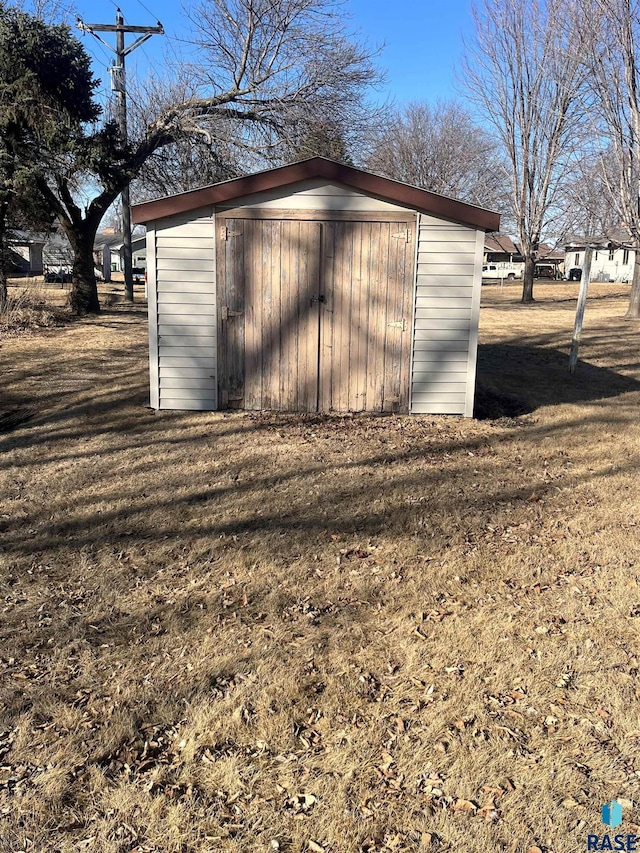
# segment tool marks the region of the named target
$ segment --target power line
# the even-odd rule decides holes
[[[143,0],[136,0],[136,1],[153,19],[154,15],[142,1]]]
[[[105,49],[100,43],[96,43],[95,46],[98,50],[100,50],[103,55],[106,59],[106,64],[105,68],[108,68],[111,63],[111,58],[107,53]]]
[[[87,24],[78,17],[77,26],[84,32],[88,32],[116,55],[116,63],[109,68],[111,75],[111,87],[117,97],[117,115],[122,141],[127,142],[127,120],[125,62],[126,57],[155,34],[164,34],[164,30],[160,21],[155,27],[126,25],[120,8],[116,6],[116,24]],[[133,302],[132,250],[131,241],[131,217],[129,191],[128,183],[123,189],[121,196],[122,202],[122,219],[125,289],[125,298]],[[101,37],[98,33],[116,33],[116,44],[115,48]],[[125,33],[139,34],[137,38],[126,48],[125,44]]]

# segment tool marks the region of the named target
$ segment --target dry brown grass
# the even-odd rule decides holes
[[[10,280],[8,284],[8,301],[6,307],[0,313],[0,335],[4,338],[15,335],[23,335],[33,330],[58,326],[70,319],[69,313],[64,309],[60,296],[61,292],[43,284],[42,276],[35,278],[26,278]]]
[[[146,326],[140,307],[1,342],[3,406],[31,418],[0,437],[0,593],[2,600],[0,682],[0,851],[229,851],[519,851],[533,847],[556,853],[586,850],[586,832],[601,832],[599,805],[613,797],[636,801],[640,784],[638,700],[640,368],[637,324],[623,321],[626,287],[594,286],[588,306],[579,373],[571,380],[566,363],[577,285],[538,286],[538,304],[521,307],[516,286],[485,290],[481,335],[480,403],[493,420],[422,417],[361,418],[152,412],[147,409]],[[627,806],[623,830],[633,833],[639,812]]]

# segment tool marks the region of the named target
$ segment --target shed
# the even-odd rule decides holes
[[[485,231],[499,229],[499,214],[322,158],[314,158],[138,205],[133,207],[133,221],[147,225],[151,406],[157,409],[209,410],[235,408],[292,411],[386,411],[473,415],[478,321]]]

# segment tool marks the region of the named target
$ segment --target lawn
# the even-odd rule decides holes
[[[0,592],[0,851],[183,853],[260,851],[350,853],[441,851],[564,853],[587,850],[587,834],[604,834],[599,807],[615,797],[624,805],[623,833],[640,832],[640,647],[640,323],[623,321],[628,285],[592,285],[577,376],[567,374],[567,358],[578,284],[538,285],[535,305],[518,305],[519,284],[485,288],[481,318],[478,420],[441,417],[286,416],[270,413],[154,413],[148,409],[145,308],[113,305],[99,317],[0,337]]]

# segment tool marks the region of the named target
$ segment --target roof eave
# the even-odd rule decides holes
[[[342,184],[410,209],[473,226],[483,230],[495,230],[499,228],[500,217],[497,213],[329,160],[318,157],[195,190],[132,206],[132,218],[134,223],[139,224],[209,206],[213,206],[244,196],[276,189],[308,179],[320,178]]]

